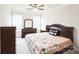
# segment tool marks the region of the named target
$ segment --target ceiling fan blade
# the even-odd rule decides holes
[[[34,5],[30,4],[28,4],[32,7],[34,7]]]
[[[38,7],[43,7],[45,5],[41,5]]]

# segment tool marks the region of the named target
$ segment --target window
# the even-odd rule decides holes
[[[13,14],[12,17],[12,26],[16,26],[17,31],[18,30],[22,29],[23,25],[23,20],[22,22],[23,18],[22,15],[17,14]]]
[[[37,28],[37,32],[40,32],[41,28],[41,16],[39,15],[37,16],[33,16],[33,27],[36,28]]]

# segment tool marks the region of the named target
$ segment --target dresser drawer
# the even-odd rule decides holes
[[[24,28],[26,29],[22,29],[22,38],[26,37],[25,36],[25,35],[33,33],[34,33],[38,32],[36,30],[36,28]]]

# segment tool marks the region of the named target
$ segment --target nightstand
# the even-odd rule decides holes
[[[36,28],[26,28],[22,29],[22,38],[26,37],[25,36],[25,35],[33,33],[36,33],[37,32]]]

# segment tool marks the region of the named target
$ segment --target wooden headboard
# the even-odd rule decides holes
[[[66,37],[66,38],[70,38],[73,43],[73,27],[69,27],[59,24],[54,24],[50,25],[47,25],[46,28],[47,33],[50,29],[50,27],[54,27],[58,28],[58,29],[60,32],[59,36]]]

